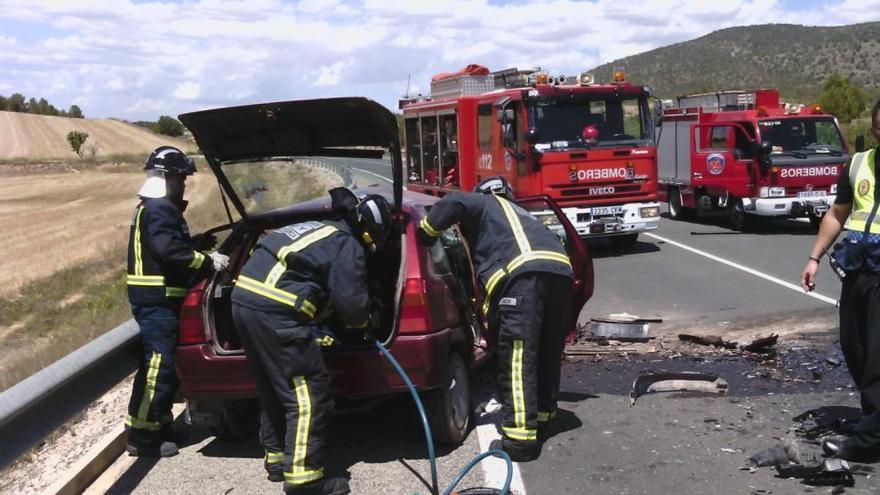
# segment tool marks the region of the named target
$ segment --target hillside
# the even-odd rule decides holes
[[[830,73],[837,72],[866,88],[872,97],[880,96],[880,80],[876,76],[880,71],[880,21],[839,27],[812,27],[778,24],[737,27],[716,31],[700,38],[659,48],[599,66],[593,71],[599,81],[610,81],[612,68],[624,66],[629,80],[651,87],[655,95],[666,98],[691,93],[736,88],[778,87],[785,99],[807,102],[815,101],[821,91],[821,84]]]
[[[67,133],[74,130],[87,132],[89,136],[85,144],[86,150],[90,149],[90,145],[96,145],[96,156],[131,154],[145,154],[164,144],[187,147],[181,139],[158,135],[143,128],[113,119],[84,119],[47,116],[23,113],[0,111],[0,134],[3,144],[0,148],[0,160],[25,159],[77,159],[75,153],[71,150],[66,138]]]

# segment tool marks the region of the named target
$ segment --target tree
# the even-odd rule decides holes
[[[84,118],[84,116],[80,108],[76,105],[71,105],[68,112],[67,112],[69,117],[76,118]]]
[[[80,131],[72,131],[67,134],[67,140],[70,145],[72,150],[81,158],[82,158],[85,151],[83,148],[83,146],[87,139],[89,135],[88,133]]]
[[[13,93],[9,98],[7,105],[8,110],[14,112],[21,112],[25,111],[25,98],[22,94],[18,93]]]
[[[178,121],[172,117],[164,115],[159,117],[156,127],[156,131],[160,134],[171,136],[181,136],[184,131],[183,125]]]
[[[836,116],[842,123],[848,123],[861,114],[864,109],[867,102],[867,96],[863,88],[850,82],[848,78],[836,73],[832,73],[825,82],[819,100],[826,112]]]
[[[6,111],[8,108],[8,98],[4,97],[5,96],[0,95],[0,111]]]

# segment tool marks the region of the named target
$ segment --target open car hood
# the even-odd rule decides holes
[[[394,210],[400,211],[403,181],[399,137],[396,118],[390,111],[375,101],[359,97],[291,101],[222,108],[181,114],[178,119],[190,130],[225,192],[243,217],[247,216],[244,206],[223,171],[221,162],[279,157],[314,156],[379,158],[382,154],[377,149],[381,147],[391,153],[393,184]]]

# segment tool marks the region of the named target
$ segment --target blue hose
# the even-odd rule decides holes
[[[375,345],[392,365],[403,380],[408,388],[418,409],[426,440],[431,470],[431,495],[439,495],[438,480],[436,466],[436,458],[432,435],[424,407],[415,387],[406,373],[397,361],[380,341],[374,338]],[[501,495],[508,495],[513,471],[512,461],[506,453],[500,450],[491,450],[480,454],[471,460],[457,475],[451,484],[444,490],[443,495],[450,495],[452,491],[470,470],[487,457],[492,456],[501,458],[506,462],[507,472],[505,482],[501,490]]]

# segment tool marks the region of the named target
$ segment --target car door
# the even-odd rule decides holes
[[[559,235],[564,244],[572,265],[574,276],[574,287],[572,301],[572,327],[569,331],[566,340],[570,342],[575,338],[578,317],[583,307],[592,296],[594,289],[594,275],[592,258],[588,247],[561,209],[549,196],[529,196],[516,199],[517,204],[540,219],[545,226]]]

